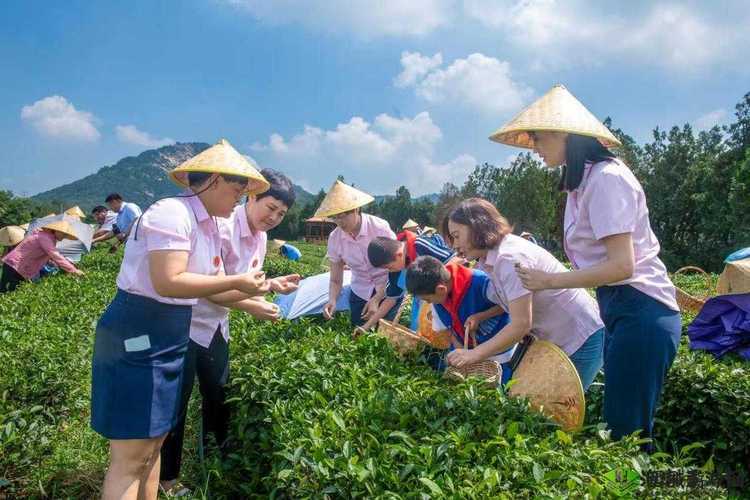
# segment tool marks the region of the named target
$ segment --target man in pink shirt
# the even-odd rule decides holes
[[[202,401],[202,438],[205,446],[208,442],[209,433],[214,435],[217,446],[221,449],[227,438],[229,419],[229,409],[225,402],[225,389],[229,376],[229,321],[228,308],[244,311],[257,319],[275,321],[280,318],[279,306],[265,300],[262,295],[229,304],[217,304],[208,299],[199,299],[192,309],[190,332],[185,371],[186,382],[183,388],[181,418],[162,445],[160,479],[162,488],[166,493],[176,494],[187,490],[179,483],[186,411],[195,376],[197,375]],[[236,206],[228,219],[218,219],[218,229],[221,239],[221,250],[224,272],[229,276],[262,270],[266,252],[267,232],[279,225],[289,209],[295,204],[295,194],[293,185],[287,177],[275,170],[265,169],[260,172],[270,185],[268,190],[249,199],[247,203]],[[271,291],[285,294],[296,290],[300,275],[290,275],[269,280]]]
[[[363,325],[370,314],[375,312],[383,299],[388,276],[388,269],[379,269],[370,264],[367,252],[370,241],[380,236],[392,239],[396,238],[387,221],[371,215],[361,213],[361,207],[373,201],[373,197],[340,181],[336,181],[316,212],[315,217],[331,217],[336,223],[338,227],[329,235],[327,256],[331,264],[330,272],[329,301],[324,307],[323,314],[326,319],[331,319],[342,287],[344,266],[348,266],[352,270],[351,291],[349,301],[351,324],[356,327]],[[394,318],[401,301],[400,299],[384,318],[390,320]]]
[[[60,269],[77,276],[83,276],[83,271],[79,270],[56,249],[56,243],[64,239],[77,239],[71,226],[64,220],[47,224],[27,237],[2,259],[3,263],[3,272],[0,281],[0,293],[11,291],[15,290],[22,281],[30,280],[37,275],[47,261],[52,260]]]

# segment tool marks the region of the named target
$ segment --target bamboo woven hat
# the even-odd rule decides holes
[[[51,222],[42,226],[42,229],[47,229],[60,232],[73,239],[79,239],[70,223],[64,220],[60,220]]]
[[[548,341],[534,340],[528,348],[513,374],[514,383],[510,386],[509,395],[516,397],[525,397],[529,400],[533,408],[559,424],[566,431],[580,429],[584,423],[585,411],[585,399],[581,380],[575,367],[565,353],[556,345]]]
[[[577,99],[562,85],[558,84],[543,96],[522,111],[515,117],[491,135],[490,140],[500,143],[530,149],[534,147],[533,137],[528,133],[534,131],[564,132],[597,138],[606,148],[621,146],[621,142]]]
[[[188,187],[188,172],[200,172],[232,175],[244,177],[249,179],[247,194],[252,195],[262,193],[269,189],[270,185],[257,169],[226,140],[222,139],[213,146],[187,160],[168,173],[172,181],[183,187]]]
[[[278,239],[274,239],[269,242],[269,245],[272,251],[277,251],[281,249],[282,247],[286,242],[286,241]]]
[[[0,229],[0,246],[14,246],[20,243],[24,239],[25,235],[25,231],[22,227],[18,226],[7,226]]]
[[[372,196],[342,182],[337,179],[334,183],[314,215],[316,217],[328,217],[362,207],[374,201]]]
[[[25,223],[18,226],[25,230],[26,232],[29,229],[30,225],[30,223]]]
[[[81,218],[85,217],[85,213],[83,212],[79,206],[75,206],[65,210],[65,212],[64,213],[71,216]]]
[[[411,229],[418,228],[419,224],[413,220],[409,219],[403,224],[402,229]]]

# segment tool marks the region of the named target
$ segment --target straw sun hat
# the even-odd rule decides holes
[[[85,213],[81,210],[79,206],[75,206],[65,210],[65,212],[64,213],[71,216],[81,218],[85,217]]]
[[[277,251],[281,249],[282,247],[286,242],[286,241],[278,239],[274,239],[269,242],[270,249],[273,251]]]
[[[79,239],[70,223],[64,220],[59,220],[54,222],[51,222],[42,226],[42,229],[46,229],[55,231],[60,232],[73,239]]]
[[[403,224],[402,229],[407,229],[418,228],[419,224],[413,220],[409,219]]]
[[[522,111],[515,117],[489,137],[494,142],[525,148],[534,148],[534,142],[529,132],[537,131],[563,132],[597,138],[606,148],[621,146],[621,142],[578,100],[562,85],[558,84],[543,96]]]
[[[355,209],[371,203],[374,199],[372,196],[342,182],[338,180],[336,180],[314,215],[316,217],[329,217]]]
[[[585,415],[585,398],[581,380],[575,367],[565,353],[556,345],[548,341],[535,339],[529,346],[513,373],[514,384],[509,388],[509,396],[528,398],[533,408],[541,412],[559,424],[566,431],[580,429],[583,424]]]
[[[18,244],[23,240],[25,235],[25,231],[22,227],[18,226],[7,226],[0,229],[0,246],[14,246]]]
[[[240,176],[249,179],[247,194],[252,195],[262,193],[269,189],[270,185],[257,169],[226,140],[222,139],[213,146],[187,160],[168,173],[172,181],[183,187],[188,187],[188,173],[193,172],[213,173]]]

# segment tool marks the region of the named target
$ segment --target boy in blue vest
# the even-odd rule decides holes
[[[477,344],[481,344],[493,337],[509,323],[509,317],[496,302],[495,291],[489,277],[482,271],[465,267],[457,263],[444,264],[434,257],[424,256],[416,259],[406,270],[406,286],[410,293],[433,305],[433,330],[438,331],[449,328],[455,336],[451,352],[464,348],[464,335],[470,335],[468,344],[470,348]],[[500,363],[502,372],[501,383],[505,384],[511,377],[510,361],[515,349],[515,345],[489,358]],[[446,359],[451,365],[451,353]],[[483,360],[476,358],[475,362]]]
[[[373,311],[367,311],[366,322],[361,328],[367,330],[377,325],[379,320],[384,317],[397,301],[404,296],[406,291],[405,278],[405,268],[420,256],[431,256],[443,263],[447,263],[452,260],[455,254],[446,244],[441,235],[419,236],[409,230],[399,233],[395,239],[384,237],[377,237],[368,244],[368,259],[373,267],[384,268],[389,271],[387,287],[380,292],[384,297],[378,309]],[[416,331],[419,314],[419,302],[415,298],[412,303],[411,329]]]

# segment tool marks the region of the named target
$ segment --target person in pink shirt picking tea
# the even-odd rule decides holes
[[[338,226],[328,237],[327,256],[330,262],[330,274],[329,299],[323,310],[323,316],[327,319],[331,319],[335,311],[337,299],[342,288],[344,267],[349,266],[352,274],[349,301],[351,323],[356,333],[371,314],[378,310],[381,303],[385,298],[385,292],[388,280],[388,270],[375,267],[370,262],[368,256],[368,246],[376,237],[396,238],[387,221],[372,215],[362,213],[361,208],[375,200],[372,196],[342,182],[337,180],[329,191],[316,212],[315,217],[331,217]],[[393,320],[403,299],[398,299],[383,318]]]
[[[167,494],[187,494],[187,490],[179,481],[181,466],[186,411],[196,374],[202,399],[202,441],[205,447],[208,443],[208,438],[211,433],[220,451],[225,452],[230,416],[229,407],[226,403],[226,388],[229,378],[229,321],[228,308],[244,311],[260,320],[277,321],[280,317],[279,307],[262,296],[256,296],[232,303],[218,304],[208,299],[200,299],[193,308],[180,411],[181,418],[166,438],[161,450],[161,487]],[[249,198],[246,203],[236,206],[228,219],[219,219],[219,231],[221,236],[224,271],[228,275],[257,272],[262,269],[267,249],[267,232],[279,225],[296,200],[292,182],[281,173],[271,169],[263,169],[260,174],[271,184],[268,190]],[[295,274],[269,280],[270,291],[287,294],[296,290],[301,277]]]
[[[44,265],[50,260],[65,272],[78,276],[83,276],[84,272],[80,270],[57,250],[56,243],[65,239],[78,240],[72,227],[68,222],[62,220],[49,223],[22,240],[2,259],[3,265],[3,272],[0,281],[0,293],[14,291],[20,283],[30,280],[37,275]]]

